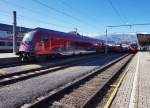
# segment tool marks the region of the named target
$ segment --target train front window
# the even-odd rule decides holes
[[[24,37],[22,41],[22,42],[27,44],[31,44],[31,43],[33,39],[34,33],[36,32],[33,31],[28,33],[24,36]]]

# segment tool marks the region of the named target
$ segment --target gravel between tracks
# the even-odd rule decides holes
[[[0,69],[0,75],[3,75],[15,73],[23,71],[28,70],[34,69],[47,67],[52,65],[61,64],[67,62],[81,59],[91,57],[89,58],[96,57],[105,56],[103,54],[101,55],[96,54],[94,55],[88,55],[79,57],[77,56],[72,58],[68,58],[59,60],[58,59],[44,62],[39,62],[31,64],[26,64],[18,66],[14,66]]]
[[[127,57],[117,63],[104,71],[98,75],[93,78],[89,81],[82,85],[78,88],[74,90],[70,94],[66,95],[59,101],[53,103],[53,106],[49,107],[52,108],[80,108],[81,104],[82,106],[83,104],[88,98],[90,96],[95,93],[93,92],[96,91],[100,86],[102,87],[108,79],[116,73],[126,62],[131,56],[127,56]]]
[[[108,100],[111,94],[115,88],[115,85],[117,85],[120,79],[124,73],[126,70],[127,72],[127,70],[130,66],[130,69],[128,71],[131,69],[135,69],[135,63],[136,61],[135,56],[134,56],[131,61],[126,67],[122,73],[121,73],[115,82],[114,81],[111,87],[110,85],[110,87],[106,94],[103,98],[104,99],[97,99],[97,103],[96,101],[97,104],[95,108],[103,108],[106,103]],[[113,87],[113,85],[114,85],[114,86]]]
[[[0,88],[0,108],[15,108],[20,106],[24,104],[29,102],[29,103],[34,100],[38,97],[45,95],[51,91],[63,85],[72,81],[77,78],[81,77],[81,76],[90,72],[90,70],[91,70],[99,66],[101,66],[116,58],[120,57],[123,54],[116,54],[114,55],[109,55],[106,57],[98,57],[97,60],[91,63],[80,64],[77,66],[66,69],[52,73],[44,75],[30,79],[24,81],[18,82],[14,84],[6,86],[2,88]]]

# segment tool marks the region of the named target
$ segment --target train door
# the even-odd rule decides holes
[[[44,36],[46,37],[42,37],[41,41],[43,48],[43,53],[44,51],[46,55],[47,54],[49,53],[49,41],[48,37]]]
[[[48,49],[49,51],[48,47],[49,47],[48,39],[49,41],[48,37],[42,35],[38,35],[36,38],[35,42],[35,46],[34,51],[35,49],[36,54],[48,54]]]
[[[49,53],[51,52],[52,46],[51,48],[52,44],[52,38],[50,38],[49,41]]]
[[[66,39],[65,44],[64,46],[66,51],[70,50],[69,49],[69,41],[67,40]]]

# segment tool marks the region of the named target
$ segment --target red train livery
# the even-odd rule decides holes
[[[72,33],[67,33],[51,30],[41,28],[37,28],[32,31],[27,33],[24,37],[20,46],[18,54],[19,54],[22,60],[33,58],[41,56],[45,56],[49,57],[61,55],[68,55],[81,54],[97,52],[104,52],[105,47],[104,42],[103,40],[95,39],[79,35],[78,33],[70,34]]]

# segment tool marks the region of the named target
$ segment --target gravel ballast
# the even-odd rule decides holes
[[[10,85],[0,88],[0,108],[15,108],[20,106],[26,103],[29,103],[38,97],[45,95],[51,91],[59,87],[84,75],[85,74],[89,73],[90,71],[99,66],[101,66],[107,63],[116,58],[121,56],[123,54],[117,54],[113,55],[109,55],[106,57],[97,57],[97,60],[83,64],[79,64],[78,66],[71,67],[66,69],[51,73],[37,77],[23,81]]]

